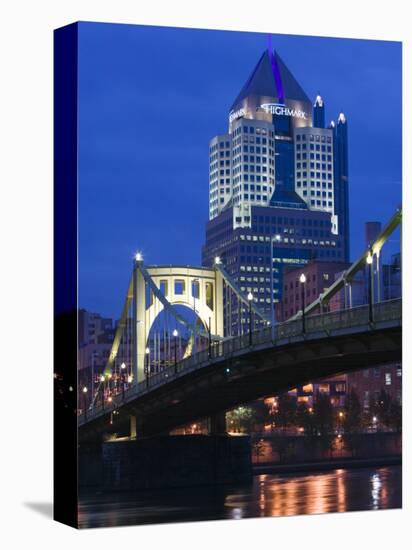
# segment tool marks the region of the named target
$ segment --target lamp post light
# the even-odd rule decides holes
[[[120,375],[121,379],[120,380],[122,387],[122,392],[123,398],[124,400],[124,396],[125,386],[126,380],[125,371],[127,367],[125,362],[122,362],[120,366]]]
[[[145,352],[145,361],[146,387],[150,386],[149,385],[149,370],[150,372],[149,362],[150,348],[148,347],[146,347]]]
[[[192,287],[193,305],[193,309],[195,313],[197,313],[196,306],[196,299],[200,300],[200,281],[197,277],[192,280]],[[193,354],[197,353],[197,334],[195,330],[193,337]],[[195,325],[196,327],[196,322]]]
[[[174,343],[174,363],[175,375],[177,372],[177,338],[179,333],[178,332],[175,328],[173,331]]]
[[[250,291],[247,296],[248,301],[249,305],[249,346],[252,346],[252,309],[253,295]]]
[[[84,413],[86,419],[87,417],[87,403],[86,398],[88,390],[88,389],[85,385],[82,389],[83,395],[83,401]]]
[[[339,417],[340,429],[340,433],[344,432],[343,431],[343,425],[344,413],[343,411],[339,411]]]
[[[368,266],[368,294],[369,316],[369,322],[373,324],[373,314],[372,293],[372,287],[373,267],[372,269],[373,263],[373,256],[371,252],[371,250],[369,250],[366,260],[366,262]]]
[[[91,375],[91,407],[93,408],[94,403],[95,387],[95,364],[96,356],[98,355],[96,350],[94,350],[92,354]]]
[[[211,356],[211,317],[209,317],[208,330],[208,357],[210,360]]]
[[[101,405],[103,410],[104,410],[104,406],[105,390],[105,377],[103,373],[100,377],[101,387]]]
[[[306,277],[304,273],[302,273],[299,278],[301,285],[301,291],[302,311],[302,332],[305,333],[305,289]]]
[[[271,237],[270,250],[270,258],[271,264],[270,268],[271,272],[271,297],[270,295],[271,301],[271,336],[273,340],[275,337],[275,322],[276,324],[275,316],[276,318],[275,311],[275,305],[273,296],[274,292],[274,288],[273,265],[274,260],[273,251],[273,242],[280,243],[281,241],[281,234],[277,234]]]

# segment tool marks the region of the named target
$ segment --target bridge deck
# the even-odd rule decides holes
[[[263,352],[269,349],[275,350],[293,346],[299,347],[317,340],[333,339],[347,335],[354,335],[367,332],[372,333],[401,326],[402,313],[401,308],[401,299],[393,300],[373,305],[373,324],[369,323],[369,309],[367,305],[345,310],[306,317],[305,333],[302,333],[302,320],[294,320],[277,325],[273,331],[272,326],[253,332],[251,336],[247,334],[237,337],[230,338],[215,344],[208,350],[197,353],[185,359],[142,382],[131,386],[128,390],[115,396],[110,404],[103,406],[98,402],[84,414],[78,417],[78,423],[80,427],[142,398],[147,399],[151,393],[155,392],[169,384],[175,386],[178,379],[183,379],[196,371],[211,369],[222,363],[227,363],[232,359],[239,359],[251,353]]]

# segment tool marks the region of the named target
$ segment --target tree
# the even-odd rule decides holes
[[[330,401],[330,398],[327,394],[318,392],[316,398],[314,408],[314,433],[320,437],[320,442],[323,449],[328,451],[331,455],[334,449],[335,436],[333,432],[334,424],[334,414],[332,405]]]
[[[227,420],[230,431],[245,432],[250,432],[252,423],[253,412],[251,407],[240,406],[227,413]]]
[[[362,426],[362,410],[360,402],[357,394],[355,390],[351,388],[351,390],[347,396],[343,414],[343,421],[342,423],[345,433],[349,434],[359,432]]]
[[[376,398],[371,398],[369,406],[369,411],[372,418],[376,417],[376,422],[377,426],[381,425],[390,426],[390,414],[392,402],[392,399],[389,393],[382,389]]]
[[[334,422],[333,408],[328,395],[327,394],[318,392],[316,395],[316,399],[314,407],[314,424],[315,432],[319,435],[327,435],[333,432]]]
[[[258,463],[259,462],[259,458],[264,454],[264,444],[263,440],[259,439],[252,443],[252,451],[256,458],[256,462]]]
[[[296,415],[296,419],[299,426],[303,427],[305,435],[310,436],[315,435],[315,425],[314,421],[313,410],[308,408],[305,403],[299,403],[297,407]]]
[[[393,429],[397,432],[402,432],[402,408],[401,403],[397,400],[392,400],[390,405],[389,412],[389,427]]]
[[[294,455],[295,451],[295,439],[288,436],[282,435],[277,435],[271,439],[270,443],[271,445],[272,451],[277,453],[279,457],[279,463],[282,463],[286,461],[293,460]]]
[[[273,417],[270,412],[269,408],[263,400],[259,400],[253,404],[252,411],[253,422],[256,424],[263,425],[268,424],[273,422]]]
[[[279,395],[277,402],[277,407],[275,411],[274,415],[276,426],[282,428],[283,431],[290,425],[296,423],[297,402],[295,397],[291,396],[287,393],[284,393]]]

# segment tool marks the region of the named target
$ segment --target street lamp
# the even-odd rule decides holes
[[[274,294],[274,288],[273,265],[274,262],[273,245],[274,242],[279,243],[281,242],[281,234],[277,234],[271,237],[270,254],[270,262],[271,262],[270,266],[271,278],[270,276],[271,282],[271,293],[270,297],[271,301],[271,336],[273,340],[275,336],[275,306],[273,294]]]
[[[249,346],[252,346],[252,309],[253,295],[250,291],[247,296],[247,298],[249,305]]]
[[[149,382],[149,360],[150,348],[148,347],[146,347],[145,352],[145,362],[146,380],[146,385],[148,388]]]
[[[208,357],[210,360],[211,356],[211,317],[209,317],[209,321],[207,329],[208,331]]]
[[[302,332],[305,333],[305,289],[306,277],[304,273],[302,273],[299,278],[301,285],[301,291],[302,311]]]
[[[82,389],[83,395],[83,401],[84,413],[86,419],[87,417],[87,408],[86,395],[88,391],[88,389],[85,385]]]
[[[95,364],[96,356],[98,355],[96,350],[94,350],[92,354],[92,363],[91,368],[92,366],[91,375],[91,406],[93,409],[95,390]]]
[[[343,411],[339,411],[339,417],[340,431],[342,434],[343,430],[343,423],[344,415]]]
[[[174,361],[175,373],[177,373],[177,342],[178,332],[175,328],[173,331],[174,343]]]
[[[373,316],[372,295],[372,287],[373,267],[372,269],[373,263],[373,256],[371,252],[371,250],[369,250],[366,260],[366,262],[368,266],[368,294],[369,316],[369,322],[373,324]]]

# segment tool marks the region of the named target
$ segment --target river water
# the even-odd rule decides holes
[[[132,494],[126,493],[107,494],[91,493],[81,496],[79,507],[79,526],[84,528],[202,520],[233,519],[260,517],[288,516],[293,515],[398,508],[402,506],[402,478],[401,466],[372,468],[344,469],[306,474],[256,475],[251,483],[233,487],[215,487],[136,492]]]

